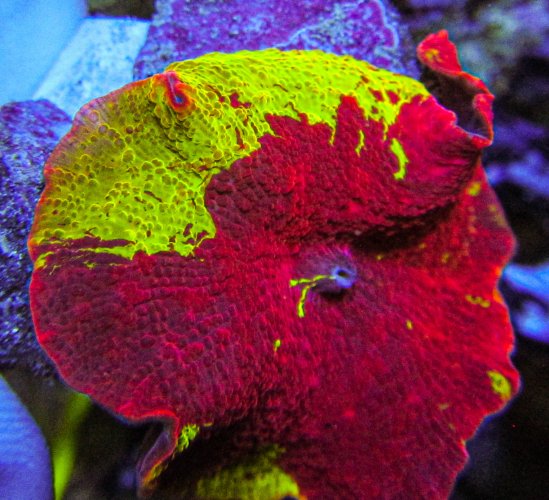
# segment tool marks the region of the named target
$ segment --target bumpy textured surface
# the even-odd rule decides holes
[[[47,158],[60,138],[70,127],[70,118],[51,103],[42,100],[8,104],[0,108],[0,290],[0,367],[5,368],[17,365],[28,367],[35,372],[45,375],[52,372],[51,366],[36,341],[29,307],[28,286],[33,266],[27,252],[27,238],[32,222],[34,209],[43,187],[42,168]]]
[[[230,55],[214,54],[170,66],[165,73],[129,85],[82,108],[71,130],[47,161],[45,190],[38,206],[29,244],[35,267],[30,293],[38,338],[69,383],[128,420],[159,419],[165,428],[138,467],[145,488],[179,476],[178,491],[214,499],[233,480],[235,496],[300,494],[311,498],[360,497],[395,498],[414,490],[418,497],[445,498],[465,460],[464,444],[485,415],[500,408],[517,387],[517,375],[508,360],[513,335],[496,284],[514,242],[495,198],[486,181],[479,160],[481,150],[492,142],[490,95],[483,83],[461,70],[454,47],[444,31],[425,40],[417,50],[438,101],[419,83],[355,60],[316,52],[244,52]],[[177,448],[184,449],[162,476],[157,476]],[[186,474],[170,475],[175,466],[182,466]],[[238,479],[261,476],[261,480],[246,482]]]
[[[212,51],[231,52],[242,50],[255,50],[275,47],[286,50],[293,49],[318,49],[332,53],[352,55],[357,58],[369,61],[380,67],[417,77],[417,69],[409,36],[394,7],[387,0],[361,0],[347,1],[325,0],[307,0],[300,3],[297,9],[295,2],[288,0],[259,0],[252,2],[236,0],[156,0],[156,10],[146,43],[136,61],[135,68],[135,78],[144,78],[161,71],[172,61],[193,58]]]

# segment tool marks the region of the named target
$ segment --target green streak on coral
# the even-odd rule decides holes
[[[277,352],[280,347],[282,342],[281,339],[276,339],[273,343],[273,349],[275,353]]]
[[[190,445],[191,441],[195,439],[198,434],[200,430],[199,426],[195,424],[191,424],[184,426],[180,433],[176,447],[176,451],[179,453],[186,449]]]
[[[481,191],[482,187],[482,185],[480,181],[473,181],[468,187],[466,191],[468,195],[472,196],[474,197],[479,195]]]
[[[198,482],[196,493],[196,499],[223,500],[230,498],[237,498],[241,500],[276,499],[292,496],[297,498],[299,494],[299,488],[295,480],[275,463],[279,456],[285,452],[282,448],[275,446],[270,446],[256,455],[249,458],[236,465],[221,470],[211,477],[203,478]]]
[[[216,237],[216,227],[204,203],[205,191],[212,176],[231,167],[235,161],[251,154],[260,147],[260,138],[273,132],[267,119],[269,115],[287,116],[297,120],[305,119],[311,124],[326,123],[335,135],[337,110],[343,96],[355,97],[365,117],[382,123],[385,131],[396,121],[401,107],[417,96],[427,98],[428,94],[423,85],[405,76],[394,74],[348,56],[338,56],[317,51],[281,51],[269,49],[255,52],[244,51],[232,54],[211,53],[192,60],[171,64],[165,73],[130,84],[85,106],[77,115],[71,130],[49,159],[45,169],[46,187],[38,208],[30,242],[30,248],[88,238],[89,250],[113,254],[131,259],[140,250],[149,255],[164,251],[176,252],[183,256],[191,255],[204,240]],[[391,146],[401,164],[395,178],[403,178],[405,165],[402,149],[394,139]],[[400,97],[395,105],[388,96],[391,91]],[[48,257],[37,261],[36,267],[47,265]],[[174,105],[173,92],[179,92]]]
[[[359,140],[357,145],[355,149],[355,152],[360,156],[362,149],[364,146],[364,140],[365,138],[364,133],[362,130],[358,130]]]
[[[318,275],[312,278],[291,279],[288,286],[292,287],[300,285],[305,285],[301,290],[300,297],[297,306],[297,314],[299,318],[303,318],[305,314],[304,306],[307,295],[310,289],[314,287],[320,280],[327,279],[332,280],[336,278],[330,275]]]
[[[508,401],[511,397],[512,393],[512,387],[506,376],[495,370],[491,370],[486,373],[490,379],[491,384],[493,392],[501,397],[504,402]]]
[[[390,149],[397,158],[399,167],[397,173],[396,171],[393,175],[396,180],[401,180],[405,178],[407,171],[406,167],[408,162],[409,161],[403,148],[401,143],[397,139],[393,138],[390,145]]]
[[[467,294],[465,297],[466,301],[474,305],[477,305],[483,308],[489,308],[491,304],[490,300],[484,299],[483,297],[470,295],[471,294]]]
[[[58,433],[51,446],[54,477],[54,485],[55,499],[60,500],[63,498],[73,471],[76,453],[77,435],[81,424],[91,408],[91,402],[88,396],[75,392],[69,396],[63,417],[58,426]]]
[[[180,433],[175,447],[170,458],[174,458],[178,454],[188,448],[192,441],[196,438],[200,431],[200,426],[196,424],[188,424],[183,427]],[[152,483],[157,477],[161,475],[168,465],[169,460],[157,464],[149,473],[145,482],[148,483]],[[204,426],[208,426],[212,424],[204,424]]]

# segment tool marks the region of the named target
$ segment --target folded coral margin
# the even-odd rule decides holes
[[[164,428],[137,466],[142,490],[193,498],[407,498],[446,498],[466,458],[465,444],[485,416],[501,408],[517,389],[517,374],[509,360],[513,339],[508,313],[495,286],[513,248],[513,238],[480,163],[481,151],[492,141],[491,95],[481,81],[463,71],[446,31],[427,37],[417,50],[425,69],[427,85],[352,58],[315,51],[248,51],[210,54],[170,65],[165,72],[128,85],[83,107],[45,166],[46,183],[28,242],[34,268],[30,292],[33,317],[39,340],[68,383],[131,422],[158,420]]]

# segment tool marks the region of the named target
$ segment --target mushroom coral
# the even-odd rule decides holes
[[[45,166],[46,186],[37,208],[28,246],[35,265],[29,294],[38,339],[68,383],[130,422],[161,421],[163,429],[137,466],[142,492],[160,488],[193,498],[281,498],[287,495],[315,498],[423,498],[446,498],[467,457],[464,444],[486,415],[501,408],[517,388],[517,375],[508,358],[513,336],[507,311],[495,286],[514,242],[495,196],[486,181],[480,162],[481,150],[492,142],[491,95],[480,80],[462,71],[446,31],[428,36],[417,49],[431,93],[419,82],[351,58],[312,51],[215,53],[170,65],[164,73],[130,84],[83,107]]]

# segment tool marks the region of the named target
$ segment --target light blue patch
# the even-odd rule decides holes
[[[18,500],[48,500],[53,498],[52,471],[50,456],[46,442],[39,428],[27,410],[4,379],[0,375],[0,498]]]

